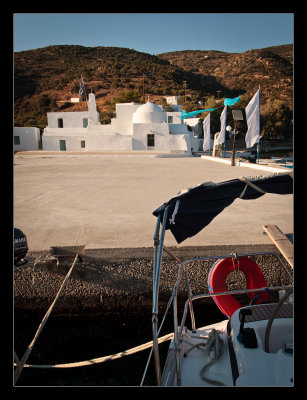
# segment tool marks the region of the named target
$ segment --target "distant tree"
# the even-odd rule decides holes
[[[206,101],[205,104],[205,108],[214,108],[216,105],[215,98],[214,96],[210,96]]]
[[[218,110],[211,112],[210,119],[210,128],[211,134],[213,134],[220,131],[220,113],[222,113]],[[206,109],[216,108],[215,96],[213,95],[206,99],[204,106],[201,108]],[[209,113],[210,112],[204,112],[198,115],[203,120],[206,118]]]
[[[103,125],[108,124],[112,123],[111,122],[111,120],[114,116],[114,115],[113,111],[105,111],[100,114],[100,120]]]
[[[140,102],[141,100],[142,94],[137,90],[134,90],[130,91],[122,91],[118,92],[117,96],[114,97],[114,103],[119,103],[136,102]]]
[[[293,116],[292,112],[282,101],[278,100],[268,101],[260,110],[261,114],[261,136],[264,138],[276,138],[279,136],[284,136],[285,138],[292,139],[293,135],[293,129],[292,122]]]

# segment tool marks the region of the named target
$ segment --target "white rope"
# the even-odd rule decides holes
[[[267,193],[260,188],[248,180],[248,179],[244,177],[240,177],[237,179],[239,179],[245,183],[247,183],[246,184],[242,192],[239,197],[239,198],[243,198],[244,195],[248,186],[250,186],[259,192],[263,194]]]
[[[169,220],[169,224],[175,224],[175,217],[178,211],[179,206],[180,202],[180,200],[177,200],[176,202],[172,216]]]
[[[205,350],[207,354],[209,359],[212,359],[201,369],[200,373],[200,377],[205,381],[213,385],[222,386],[226,386],[222,382],[215,380],[207,378],[204,375],[205,370],[215,362],[220,356],[222,352],[222,345],[221,347],[222,342],[219,335],[220,331],[214,329],[213,328],[209,334],[209,336]],[[211,351],[213,347],[214,349],[214,354],[215,355],[211,356]]]
[[[89,360],[71,363],[51,365],[43,365],[25,364],[24,367],[33,368],[69,368],[82,367],[86,366],[93,365],[113,360],[139,352],[145,350],[153,346],[153,341],[151,341],[146,343],[124,351],[111,355],[96,358]],[[175,334],[171,333],[166,335],[159,338],[158,343],[164,342],[168,340],[172,340],[174,335]]]
[[[239,198],[243,198],[244,195],[248,186],[250,186],[260,193],[264,194],[267,193],[251,182],[251,179],[257,179],[262,178],[259,176],[255,176],[257,177],[249,177],[249,179],[248,179],[245,177],[241,177],[237,178],[239,179],[246,184],[241,194],[240,194]],[[293,172],[290,172],[286,171],[288,172],[275,173],[270,176],[283,175],[289,175],[293,180]],[[264,175],[263,177],[265,177]]]
[[[60,296],[65,286],[68,279],[71,274],[76,262],[78,258],[78,254],[76,254],[74,261],[63,282],[54,300],[45,315],[38,328],[32,341],[29,345],[24,355],[20,361],[19,364],[17,362],[17,367],[14,373],[14,383],[15,385],[24,367],[27,360],[30,355],[35,343],[47,321],[53,309],[56,302]]]

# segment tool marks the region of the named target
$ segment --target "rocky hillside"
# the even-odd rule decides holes
[[[216,51],[210,51],[190,50],[165,53],[158,55],[161,58],[168,61],[172,65],[178,66],[185,70],[202,76],[211,77],[211,81],[217,81],[223,90],[218,94],[223,97],[230,92],[243,95],[242,94],[260,85],[261,89],[262,100],[266,103],[269,101],[279,100],[284,102],[290,108],[292,108],[293,94],[293,45],[285,45],[262,49],[252,50],[242,53],[228,53]]]
[[[179,95],[186,111],[198,109],[200,100],[204,105],[209,101],[217,102],[225,97],[233,97],[241,95],[240,107],[244,108],[251,97],[251,91],[261,85],[261,114],[264,124],[270,124],[269,129],[277,134],[291,136],[292,128],[288,129],[292,121],[293,101],[293,45],[288,45],[252,50],[242,53],[229,53],[217,51],[186,50],[160,54],[156,56],[126,48],[110,47],[87,47],[71,45],[61,45],[14,53],[14,84],[15,126],[46,126],[46,111],[75,111],[88,109],[86,102],[75,104],[70,102],[71,97],[78,97],[80,78],[82,74],[87,94],[92,91],[96,94],[97,106],[102,123],[108,123],[115,110],[114,102],[123,101],[147,101],[149,95],[151,101],[162,104],[165,95]]]

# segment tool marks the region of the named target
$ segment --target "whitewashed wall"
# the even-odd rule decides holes
[[[14,127],[13,131],[13,135],[19,137],[20,144],[18,145],[14,145],[13,149],[15,150],[13,151],[24,151],[37,150],[39,149],[40,133],[40,129],[36,127]]]
[[[179,101],[180,96],[165,96],[165,97],[167,104],[172,105],[177,105],[178,103],[178,99]]]
[[[186,124],[169,124],[169,129],[172,134],[188,134],[191,132],[188,129]]]
[[[58,128],[58,120],[60,118],[64,119],[63,120],[63,128],[59,128],[60,129],[71,128],[83,128],[83,118],[88,118],[89,116],[88,110],[83,112],[48,112],[47,115],[48,124],[46,128]]]
[[[112,134],[116,134],[116,132],[113,127],[112,125],[89,125],[86,131],[88,135],[97,135]]]
[[[171,123],[176,124],[182,124],[182,122],[180,118],[181,114],[181,112],[166,112],[167,116],[167,117],[172,116],[173,118],[173,122]]]
[[[177,135],[170,135],[169,142],[169,147],[172,152],[179,152],[191,154],[191,148],[193,148],[193,143],[191,143],[191,135],[187,134],[179,134]]]
[[[123,135],[132,135],[133,131],[133,113],[143,104],[133,103],[122,103],[120,104],[116,104],[116,118],[111,119],[111,129],[115,132],[119,133]]]
[[[199,122],[200,118],[188,118],[183,120],[185,124],[189,125],[192,129],[192,131],[196,134],[201,134],[201,128],[199,124]]]
[[[43,135],[42,138],[42,144],[43,150],[52,151],[60,151],[60,140],[65,140],[66,150],[67,151],[83,151],[87,150],[85,146],[85,148],[81,148],[81,141],[84,140],[87,142],[86,135],[73,135],[69,136],[65,135],[62,136],[58,135]]]
[[[54,137],[55,136],[73,136],[71,137],[78,136],[83,136],[87,134],[88,130],[89,129],[83,128],[53,128],[49,129],[49,126],[45,128],[43,132],[43,137],[46,136],[50,136]]]
[[[154,150],[159,151],[167,151],[167,140],[164,139],[170,136],[169,135],[168,124],[164,123],[137,123],[133,125],[133,139],[132,146],[134,150],[147,150],[147,134],[155,134],[155,145]]]
[[[131,122],[132,124],[133,114],[142,104],[140,103],[135,103],[131,102],[133,103],[124,103],[116,104],[116,118],[126,120],[124,121]]]
[[[86,150],[91,151],[99,150],[100,151],[106,150],[109,151],[111,150],[116,151],[132,151],[132,136],[124,135],[118,135],[114,134],[112,135],[104,134],[102,135],[88,135],[86,142]]]
[[[192,147],[193,151],[198,151],[198,140],[194,138],[193,134],[187,129],[187,125],[180,120],[181,112],[164,112],[152,104],[146,105],[135,103],[124,103],[116,105],[116,118],[113,118],[110,125],[101,125],[96,119],[96,105],[93,94],[89,102],[89,112],[71,112],[47,113],[48,119],[48,126],[45,128],[42,140],[44,150],[49,150],[60,151],[60,140],[65,140],[66,148],[67,151],[96,151],[111,150],[115,151],[136,150],[153,150],[161,152],[185,152],[190,153]],[[155,146],[152,148],[147,146],[147,134],[155,134]],[[83,128],[83,118],[89,118],[89,123],[87,128]],[[63,128],[58,128],[58,118],[63,118]],[[173,123],[167,124],[167,115],[173,116]],[[81,140],[85,140],[85,148],[81,148]],[[135,112],[142,106],[142,110]],[[92,118],[94,123],[90,123]]]

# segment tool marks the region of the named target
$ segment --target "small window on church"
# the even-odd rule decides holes
[[[172,124],[173,122],[173,116],[168,116],[168,123]]]
[[[20,145],[20,137],[18,136],[14,136],[14,145]]]
[[[85,148],[85,140],[81,140],[81,148]]]
[[[88,124],[88,118],[83,118],[83,128],[87,128]]]
[[[148,134],[147,137],[147,147],[154,147],[155,145],[155,141],[154,134]]]
[[[58,121],[58,128],[63,128],[63,118],[59,118]]]

